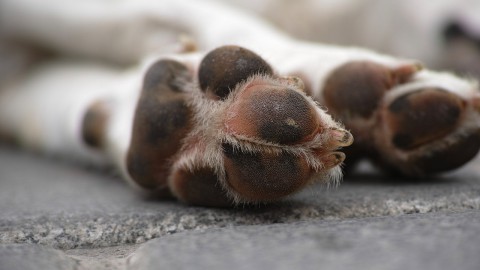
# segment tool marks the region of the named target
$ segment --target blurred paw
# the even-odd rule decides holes
[[[480,124],[478,102],[480,95],[474,85],[445,73],[436,73],[420,70],[418,65],[414,64],[390,68],[368,61],[351,62],[336,69],[328,78],[323,92],[325,103],[331,113],[351,130],[356,138],[355,146],[361,153],[356,155],[373,157],[380,165],[408,175],[424,175],[442,172],[458,168],[473,158],[480,148]]]
[[[388,163],[387,165],[406,174],[421,176],[443,172],[455,169],[463,165],[475,157],[480,148],[480,112],[477,104],[480,97],[477,89],[472,89],[467,85],[458,84],[449,89],[447,83],[445,86],[437,85],[421,85],[395,89],[387,96],[384,103],[380,106],[378,127],[374,135],[378,150]],[[424,75],[419,75],[419,79]]]

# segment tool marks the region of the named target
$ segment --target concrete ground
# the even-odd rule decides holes
[[[0,147],[0,269],[253,269],[480,269],[480,158],[456,172],[433,179],[390,179],[371,171],[344,181],[338,189],[315,186],[285,201],[267,206],[231,209],[217,209],[187,206],[174,201],[160,201],[132,189],[110,172],[81,168],[59,160],[44,158]]]

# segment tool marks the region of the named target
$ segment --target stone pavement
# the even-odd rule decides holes
[[[480,159],[458,171],[435,179],[390,179],[368,170],[361,175],[347,180],[337,189],[315,186],[287,200],[273,205],[233,209],[217,209],[187,206],[173,201],[159,201],[132,189],[112,173],[78,167],[63,161],[43,158],[0,147],[0,269],[234,269],[366,269],[480,269]]]

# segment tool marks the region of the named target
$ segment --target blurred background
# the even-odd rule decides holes
[[[382,53],[403,57],[417,59],[434,69],[449,69],[466,76],[480,77],[480,0],[449,0],[425,1],[405,0],[401,1],[387,0],[302,0],[298,1],[284,0],[266,0],[262,1],[246,0],[227,0],[230,4],[240,7],[263,17],[293,36],[312,41],[349,46],[357,46],[369,48]]]
[[[217,3],[244,10],[248,14],[260,16],[291,35],[306,40],[348,46],[360,46],[396,56],[416,59],[433,69],[444,69],[453,70],[463,75],[480,78],[480,0],[448,0],[426,1],[404,0],[265,0],[261,1],[247,0],[225,0]],[[46,0],[41,2],[26,0],[0,0],[0,79],[9,77],[40,54],[31,54],[33,47],[49,53],[88,56],[115,61],[124,64],[137,60],[153,48],[160,46],[175,51],[175,42],[168,42],[177,38],[176,33],[184,31],[180,26],[152,18],[151,14],[135,12],[136,8],[147,2],[155,2],[163,8],[162,1],[116,1],[102,0],[70,1]],[[125,24],[115,30],[114,36],[101,37],[85,32],[85,28],[100,32],[115,21],[123,20]],[[149,39],[141,44],[135,42],[140,36]],[[96,51],[86,49],[86,43],[95,45]],[[125,9],[130,9],[135,18],[131,17]],[[137,20],[144,15],[145,20]],[[210,1],[203,1],[207,6]],[[167,12],[169,5],[164,5]]]

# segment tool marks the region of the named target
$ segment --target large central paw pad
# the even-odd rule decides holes
[[[228,112],[226,125],[230,132],[252,138],[258,138],[270,142],[281,144],[293,144],[300,143],[312,138],[321,126],[321,119],[318,117],[316,109],[299,91],[291,88],[279,85],[267,84],[249,85],[238,96],[236,101]]]

